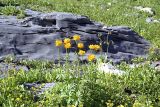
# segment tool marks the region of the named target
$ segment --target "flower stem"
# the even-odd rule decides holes
[[[60,59],[61,61],[60,54],[60,48],[58,48],[58,64],[60,67]]]

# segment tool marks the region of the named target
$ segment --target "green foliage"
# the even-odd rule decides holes
[[[20,71],[11,70],[8,72],[8,76],[0,79],[0,87],[1,85],[0,94],[1,94],[0,99],[0,104],[2,107],[15,106],[17,107],[22,106],[28,106],[32,107],[39,106],[45,107],[60,106],[69,106],[73,105],[78,106],[94,107],[98,107],[115,106],[122,105],[130,107],[137,105],[152,106],[159,106],[160,102],[159,100],[160,96],[160,83],[159,74],[157,74],[155,69],[151,68],[148,64],[134,68],[134,69],[129,68],[129,66],[124,63],[120,65],[120,69],[126,70],[126,74],[121,76],[110,74],[105,74],[97,70],[97,64],[91,63],[83,65],[73,64],[60,66],[58,65],[52,65],[51,67],[51,62],[27,61],[21,61],[19,64],[27,65],[30,66],[30,70],[26,72],[27,71],[19,70]],[[46,92],[39,96],[40,97],[36,103],[34,97],[33,91],[24,88],[23,83],[32,83],[37,81],[40,83],[55,82],[56,86],[46,91]],[[79,75],[82,73],[83,71],[83,75]]]
[[[7,72],[6,73],[6,77],[0,79],[0,106],[5,107],[47,107],[66,106],[93,107],[109,107],[123,105],[126,107],[152,107],[150,106],[156,107],[160,106],[160,75],[157,70],[150,67],[150,63],[139,66],[134,68],[130,68],[126,63],[123,63],[118,67],[126,72],[126,74],[121,76],[110,74],[106,74],[97,70],[97,63],[91,63],[82,65],[73,63],[67,63],[64,65],[56,65],[52,62],[42,61],[29,61],[23,60],[15,64],[28,66],[30,68],[29,71],[25,71],[21,70],[17,71],[13,69]],[[157,14],[153,17],[159,19],[160,17],[160,6],[159,8],[160,0],[117,0],[117,2],[113,2],[113,0],[58,0],[0,0],[0,14],[13,15],[17,15],[20,17],[24,17],[24,13],[23,10],[27,8],[40,11],[47,12],[59,11],[76,13],[77,14],[85,15],[96,21],[102,22],[108,25],[125,25],[130,27],[137,31],[141,35],[152,42],[157,48],[160,47],[160,41],[159,37],[160,31],[156,29],[160,27],[160,24],[153,23],[149,24],[145,22],[145,18],[149,16],[149,13],[139,12],[133,9],[133,6],[145,6],[153,8]],[[34,95],[35,91],[28,90],[22,85],[25,83],[32,83],[35,82],[44,83],[51,82],[55,82],[56,86],[39,96],[40,97],[37,102],[35,102]],[[141,62],[148,60],[153,61],[160,60],[159,55],[160,54],[151,49],[150,54],[148,59],[137,58],[132,61],[136,63]],[[10,63],[15,59],[9,57],[5,61],[6,63]],[[19,8],[15,7],[19,5]],[[108,4],[110,1],[111,5]]]
[[[3,13],[7,15],[14,15],[18,14],[19,11],[17,10],[15,6],[6,6],[1,8],[1,13]]]
[[[0,14],[11,15],[15,16],[16,15],[19,17],[17,18],[21,18],[25,17],[25,13],[21,10],[17,8],[14,6],[10,6],[12,5],[8,6],[0,7]]]

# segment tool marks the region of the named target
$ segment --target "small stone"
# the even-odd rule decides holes
[[[156,70],[160,71],[160,61],[156,61],[151,63],[151,67],[156,69]]]
[[[160,21],[156,19],[155,19],[152,17],[148,17],[147,19],[146,17],[146,22],[149,23],[159,23]]]
[[[27,89],[31,90],[32,89],[37,89],[34,91],[37,91],[37,94],[41,94],[47,90],[55,86],[55,83],[51,82],[53,83],[24,83],[23,86]]]
[[[100,63],[98,66],[98,70],[103,72],[106,73],[118,75],[122,75],[126,72],[121,70],[120,70],[115,67],[112,65],[108,63]]]
[[[147,19],[146,17],[146,22],[149,23],[153,22],[154,18],[153,20],[153,17],[148,17]]]
[[[156,14],[155,13],[152,8],[148,7],[136,6],[133,8],[136,9],[140,11],[146,12],[152,15]]]
[[[53,83],[45,83],[43,87],[39,90],[39,94],[41,94],[47,90],[54,87],[55,85],[55,83],[51,82]]]

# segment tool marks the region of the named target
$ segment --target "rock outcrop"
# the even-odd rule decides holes
[[[72,39],[73,35],[77,34],[81,36],[80,42],[84,43],[86,54],[83,58],[84,61],[89,53],[90,54],[91,52],[88,47],[88,45],[93,44],[102,44],[102,52],[97,52],[95,53],[97,57],[101,56],[107,57],[115,63],[119,63],[121,61],[130,61],[132,58],[146,55],[149,49],[150,43],[131,29],[129,27],[121,26],[105,27],[103,24],[92,21],[87,17],[70,13],[55,12],[51,13],[43,13],[30,10],[26,10],[27,17],[24,19],[18,19],[13,16],[0,16],[0,57],[2,58],[8,55],[14,55],[18,59],[31,59],[54,60],[58,60],[58,49],[54,44],[56,39],[60,39],[62,40],[65,38],[70,38]],[[69,60],[72,61],[76,59],[75,51],[77,51],[76,42],[72,41],[72,47],[69,54],[70,58]],[[61,47],[60,50],[61,59],[64,59],[66,55],[66,51],[65,48]]]

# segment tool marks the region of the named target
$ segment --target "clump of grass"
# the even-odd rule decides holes
[[[9,15],[18,16],[18,18],[22,18],[25,17],[25,12],[24,14],[23,10],[16,8],[18,7],[12,6],[11,5],[9,6],[0,7],[0,14]]]
[[[47,107],[52,106],[67,106],[71,105],[78,106],[85,106],[89,107],[94,106],[99,107],[113,106],[117,106],[121,105],[126,106],[132,106],[137,104],[145,106],[159,106],[160,102],[159,100],[160,95],[159,82],[159,74],[157,74],[155,69],[150,68],[148,64],[132,69],[125,67],[124,69],[125,64],[121,65],[124,70],[126,71],[126,75],[119,76],[110,74],[105,74],[97,70],[97,65],[94,63],[89,63],[84,65],[80,65],[70,64],[70,66],[66,66],[64,65],[60,67],[55,65],[53,65],[51,69],[46,69],[44,65],[50,65],[49,62],[44,63],[40,63],[38,62],[34,62],[34,66],[30,68],[30,71],[26,72],[22,70],[18,71],[9,71],[9,76],[0,80],[1,89],[0,90],[1,95],[0,100],[0,104],[4,107],[15,105],[18,106],[26,105],[29,106],[43,106]],[[29,83],[36,82],[41,80],[41,83],[50,82],[55,82],[56,86],[50,89],[41,95],[37,102],[34,102],[34,95],[31,90],[27,90],[23,87],[23,83]],[[78,70],[84,73],[82,75],[77,75]]]

